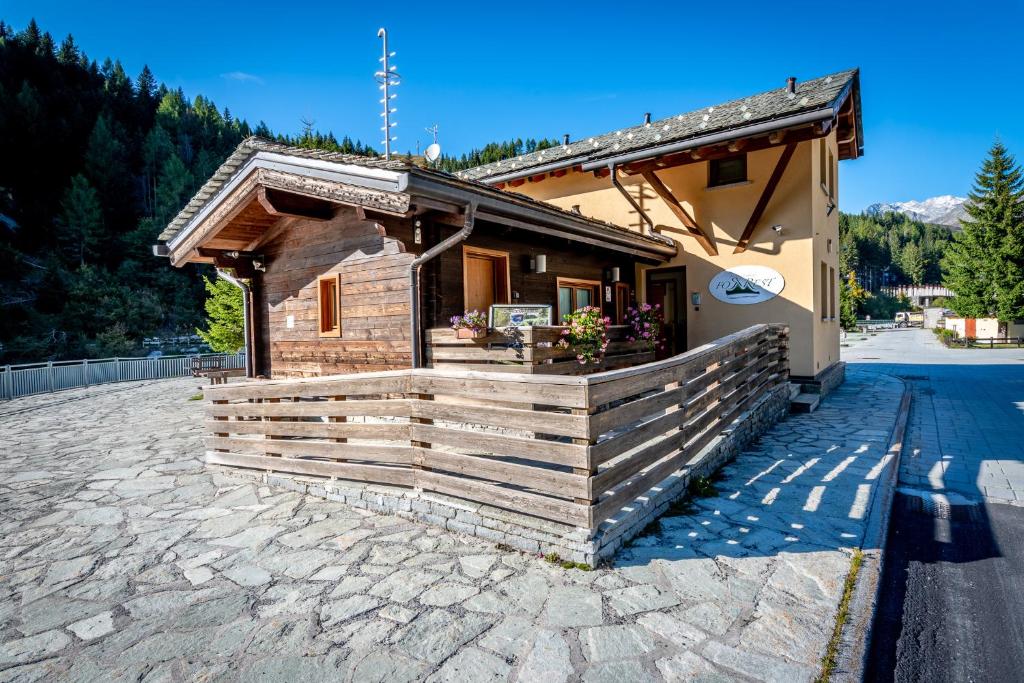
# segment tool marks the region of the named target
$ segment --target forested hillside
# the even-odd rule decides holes
[[[948,227],[922,223],[897,213],[889,212],[880,215],[858,214],[840,214],[840,272],[846,277],[851,271],[856,273],[858,282],[866,289],[874,291],[885,285],[914,284],[938,284],[942,282],[941,260],[953,237]]]
[[[131,353],[144,335],[191,334],[202,319],[203,290],[200,267],[173,268],[150,254],[156,235],[241,140],[252,133],[274,137],[263,123],[253,127],[199,95],[190,100],[182,90],[169,90],[145,67],[133,80],[116,60],[97,63],[82,52],[69,35],[59,45],[33,22],[19,33],[0,22],[0,211],[0,363]],[[278,138],[294,144],[376,154],[357,142],[317,133],[309,125],[297,139]]]

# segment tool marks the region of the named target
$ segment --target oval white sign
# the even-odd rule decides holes
[[[709,283],[709,291],[718,300],[732,304],[756,304],[772,299],[784,289],[785,283],[783,276],[775,270],[766,266],[744,265],[731,268],[716,275]]]

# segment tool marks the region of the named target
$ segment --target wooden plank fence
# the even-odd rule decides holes
[[[474,370],[493,372],[523,372],[537,374],[587,374],[649,362],[654,359],[654,353],[639,342],[628,342],[630,327],[622,325],[608,327],[609,345],[601,363],[582,365],[578,362],[572,349],[556,346],[564,326],[543,326],[492,330],[486,337],[475,339],[458,339],[454,330],[447,328],[427,329],[427,357],[431,367],[437,369]]]
[[[212,464],[409,487],[446,494],[579,527],[591,528],[682,466],[766,392],[788,379],[788,328],[780,325],[757,325],[669,359],[582,376],[429,369],[243,383],[208,387],[207,462]]]

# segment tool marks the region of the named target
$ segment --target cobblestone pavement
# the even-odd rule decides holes
[[[905,379],[915,394],[907,436],[912,448],[901,460],[900,485],[928,492],[941,492],[955,502],[958,495],[971,500],[1024,505],[1024,349],[949,349],[940,344],[930,330],[912,329],[881,332],[874,336],[852,335],[843,357],[849,362]]]
[[[699,499],[689,514],[662,518],[607,568],[563,570],[538,558],[497,549],[493,544],[408,520],[358,511],[336,503],[252,484],[233,474],[206,470],[201,462],[200,401],[189,401],[195,380],[113,385],[0,403],[0,661],[0,680],[195,680],[518,681],[809,680],[816,676],[849,563],[848,547],[858,544],[903,385],[891,378],[853,370],[844,386],[814,414],[790,417],[725,469],[717,497]]]

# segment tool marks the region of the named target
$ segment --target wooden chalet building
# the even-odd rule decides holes
[[[196,261],[230,270],[248,292],[247,317],[251,376],[286,378],[417,367],[444,355],[429,348],[454,315],[498,303],[553,306],[555,322],[578,305],[596,304],[618,322],[629,302],[646,301],[664,305],[671,355],[762,322],[788,324],[791,374],[809,383],[834,383],[839,367],[838,162],[863,154],[858,71],[852,70],[800,83],[791,78],[783,87],[721,105],[658,120],[647,115],[639,125],[591,137],[451,175],[407,163],[295,148],[257,138],[245,140],[160,236],[156,250],[177,266]]]
[[[257,138],[248,138],[235,151],[161,235],[157,253],[168,255],[173,266],[197,261],[230,270],[247,292],[247,334],[251,351],[249,375],[277,378],[315,376],[424,366],[426,330],[449,327],[450,317],[471,309],[487,310],[494,303],[552,305],[556,316],[586,304],[602,305],[609,316],[619,317],[633,294],[636,266],[663,263],[677,254],[677,244],[667,237],[632,231],[527,197],[403,162],[296,148]],[[619,297],[602,297],[605,285]],[[537,254],[545,255],[546,267],[537,265]]]

